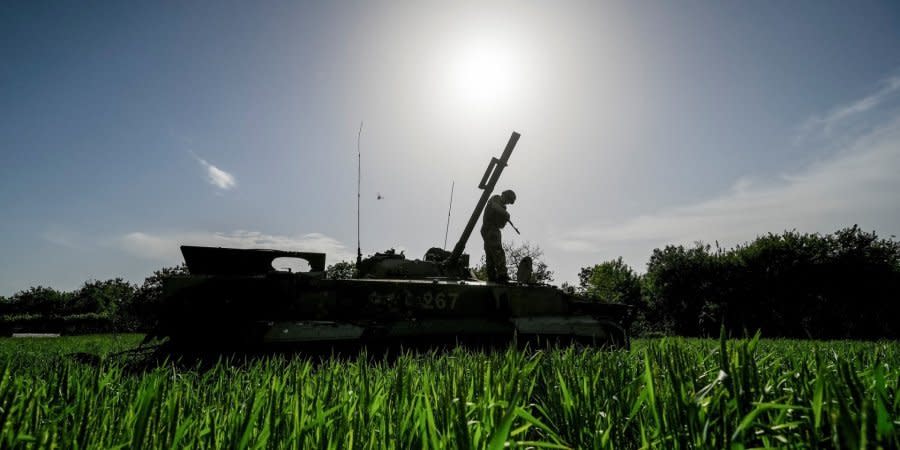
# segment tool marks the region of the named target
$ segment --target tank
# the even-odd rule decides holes
[[[268,249],[242,249],[189,246],[180,247],[189,273],[164,279],[164,299],[158,325],[150,337],[167,338],[170,344],[182,348],[327,347],[364,344],[397,347],[449,344],[486,345],[512,342],[563,343],[572,341],[611,348],[626,348],[630,342],[623,323],[628,306],[590,301],[550,285],[534,283],[527,278],[528,268],[524,266],[517,282],[499,283],[478,280],[470,268],[465,246],[520,136],[514,131],[501,156],[491,160],[478,186],[483,192],[452,252],[432,247],[420,261],[391,250],[363,258],[358,254],[355,279],[329,279],[325,271],[326,254]],[[278,270],[272,263],[281,258],[297,258],[308,263],[309,271]]]

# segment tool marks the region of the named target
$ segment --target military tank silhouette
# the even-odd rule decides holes
[[[479,280],[470,268],[465,246],[520,136],[513,132],[500,158],[492,158],[478,186],[483,192],[452,252],[432,247],[422,260],[410,260],[393,250],[357,259],[355,279],[328,279],[325,269],[325,253],[187,246],[180,247],[189,273],[164,280],[164,301],[157,328],[150,336],[166,338],[172,346],[188,348],[242,348],[264,346],[308,346],[366,345],[411,346],[442,344],[491,344],[507,342],[578,342],[615,348],[628,347],[629,339],[622,322],[628,313],[625,305],[589,301],[559,288],[522,279],[509,283],[496,283]],[[279,258],[299,258],[309,263],[308,272],[277,271],[272,262]]]

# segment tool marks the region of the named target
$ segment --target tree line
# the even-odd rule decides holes
[[[75,334],[148,331],[153,325],[162,297],[162,282],[166,277],[188,273],[184,265],[157,270],[140,285],[131,283],[120,278],[105,280],[90,280],[74,291],[62,291],[43,286],[32,287],[16,293],[9,298],[0,296],[0,335],[8,335],[14,332],[45,332]]]
[[[580,269],[577,285],[562,288],[592,300],[632,305],[629,322],[633,335],[654,334],[693,336],[717,336],[723,327],[732,335],[752,334],[759,329],[767,337],[828,338],[899,338],[900,328],[900,243],[893,237],[883,238],[854,226],[828,234],[786,232],[761,236],[750,242],[726,249],[699,242],[692,246],[672,245],[653,250],[644,274],[639,274],[619,258]],[[0,335],[17,331],[79,333],[146,331],[152,328],[162,297],[162,282],[166,277],[188,273],[184,265],[157,270],[139,285],[120,279],[87,281],[76,291],[64,292],[40,285],[0,299]],[[542,249],[527,243],[519,245],[504,244],[511,275],[520,259],[527,255],[534,260],[534,279],[539,282],[551,282],[554,274],[542,260]],[[326,268],[326,278],[354,278],[355,264],[340,261]],[[475,273],[483,272],[483,263],[474,269]]]
[[[633,306],[631,328],[636,335],[650,332],[687,336],[716,336],[722,328],[732,335],[751,334],[758,330],[768,337],[818,338],[899,338],[900,333],[900,243],[893,237],[883,238],[854,226],[828,234],[786,232],[761,236],[750,242],[727,249],[699,242],[692,246],[670,245],[653,251],[644,274],[639,276],[619,258],[581,269],[577,292],[593,299],[625,303]]]

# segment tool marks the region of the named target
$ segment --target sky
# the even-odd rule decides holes
[[[122,277],[138,283],[156,269],[181,263],[179,244],[325,251],[328,264],[356,257],[357,145],[361,156],[361,248],[365,255],[395,247],[418,259],[432,246],[443,246],[452,183],[455,187],[447,247],[452,247],[482,192],[476,187],[491,157],[499,156],[513,130],[522,135],[498,186],[519,194],[510,211],[520,237],[505,229],[503,239],[539,245],[557,283],[576,281],[579,268],[621,257],[640,274],[655,247],[701,241],[729,247],[767,233],[787,230],[827,233],[855,224],[886,237],[900,234],[900,7],[897,1],[685,1],[673,2],[274,2],[1,2],[0,11],[0,296],[41,284],[71,291],[87,280]],[[482,258],[482,243],[476,232],[466,246],[473,262]]]

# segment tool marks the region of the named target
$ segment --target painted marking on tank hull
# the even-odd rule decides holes
[[[350,324],[325,321],[297,321],[293,322],[274,322],[263,338],[263,342],[306,342],[348,340],[359,339],[364,332],[364,328]]]
[[[459,293],[455,292],[446,293],[442,291],[433,292],[426,291],[420,295],[415,295],[409,290],[386,293],[371,292],[368,296],[368,299],[371,304],[376,305],[418,307],[427,310],[452,310],[456,308],[457,301],[459,297]]]

